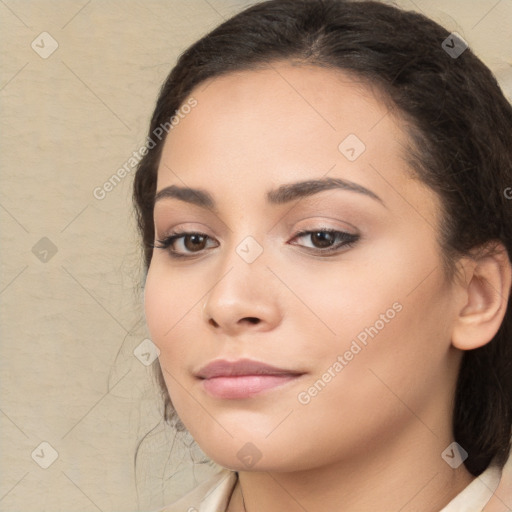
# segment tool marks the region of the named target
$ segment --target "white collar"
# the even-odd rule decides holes
[[[439,512],[471,512],[482,511],[484,507],[488,504],[499,484],[501,479],[502,472],[501,467],[491,464],[486,470],[477,477],[460,493]]]

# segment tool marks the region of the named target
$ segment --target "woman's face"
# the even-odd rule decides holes
[[[177,414],[207,455],[223,466],[233,469],[284,470],[306,469],[379,451],[400,437],[418,442],[449,431],[452,393],[460,357],[450,344],[452,324],[457,313],[451,300],[454,290],[444,275],[437,238],[440,207],[436,194],[412,177],[407,162],[407,138],[396,119],[370,90],[339,71],[277,62],[267,69],[229,74],[200,85],[191,95],[198,103],[168,134],[159,167],[154,215],[157,240],[163,240],[175,231],[193,234],[176,239],[168,248],[155,248],[145,287],[146,318],[153,342],[158,346],[163,374]],[[244,376],[235,376],[225,367],[207,377],[201,368],[213,361],[237,362],[243,358],[280,368],[280,375],[253,376],[257,369],[239,367]]]

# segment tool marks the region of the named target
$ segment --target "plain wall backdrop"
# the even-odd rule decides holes
[[[203,456],[186,435],[176,438],[160,424],[160,402],[144,347],[136,349],[147,338],[142,307],[142,263],[131,204],[133,169],[129,161],[145,142],[150,116],[161,84],[183,49],[232,14],[256,2],[235,0],[0,0],[1,77],[0,82],[1,139],[0,158],[1,171],[0,216],[2,270],[0,276],[0,511],[63,512],[152,510],[173,501],[217,470],[214,464],[199,464]],[[424,13],[450,30],[459,32],[478,56],[495,72],[508,98],[512,99],[512,0],[400,0],[399,6]],[[115,187],[103,186],[123,165],[127,173]],[[137,472],[133,466],[136,444],[150,431],[140,446]]]

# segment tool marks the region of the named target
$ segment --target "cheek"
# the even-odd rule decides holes
[[[364,418],[365,410],[372,410],[374,415],[379,415],[382,421],[399,406],[397,396],[416,410],[420,410],[428,401],[431,395],[441,391],[442,386],[448,387],[453,369],[449,366],[450,334],[451,319],[450,312],[450,296],[439,268],[413,292],[408,280],[396,281],[395,286],[389,287],[365,301],[366,312],[357,318],[365,320],[350,323],[350,334],[340,342],[339,348],[343,350],[338,352],[347,362],[332,390],[332,398],[325,395],[325,399],[333,398],[337,393],[344,397],[348,412],[357,417],[356,410],[361,414],[360,419]]]
[[[432,424],[436,424],[439,407],[431,402],[434,395],[441,400],[450,388],[450,376],[454,370],[447,365],[447,353],[449,349],[449,324],[447,302],[439,276],[433,276],[432,281],[408,296],[397,287],[393,294],[369,297],[365,302],[365,314],[356,321],[351,320],[350,310],[338,310],[340,334],[346,326],[346,335],[340,335],[332,345],[317,347],[311,357],[315,371],[294,396],[294,425],[288,425],[271,440],[277,445],[285,443],[289,437],[305,438],[313,432],[322,432],[320,443],[326,451],[344,453],[357,449],[357,440],[364,439],[368,446],[388,433],[397,431],[411,420],[410,409],[417,412],[420,417],[428,417]],[[305,446],[304,458],[313,457]],[[437,295],[443,298],[431,304]],[[393,303],[391,299],[398,296],[399,300]],[[431,413],[433,406],[436,412]]]
[[[184,358],[186,354],[180,348],[180,344],[172,342],[176,336],[176,332],[180,325],[180,319],[183,315],[183,296],[177,292],[177,283],[166,276],[162,268],[153,260],[147,275],[144,292],[144,307],[147,326],[152,340],[160,351],[159,360],[165,382],[174,406],[181,387],[177,384],[181,379],[177,372],[184,367]]]
[[[203,294],[202,288],[192,274],[187,276],[181,270],[170,270],[163,255],[155,255],[148,271],[144,292],[144,306],[147,324],[155,343],[161,342],[165,339],[171,338],[182,322],[187,320],[187,316],[193,313],[193,309]]]
[[[171,311],[169,301],[172,297],[171,293],[166,292],[166,287],[160,284],[159,274],[152,262],[148,272],[144,292],[144,306],[146,321],[152,340],[155,344],[159,345],[165,332],[166,319]],[[171,327],[170,323],[167,328]]]
[[[323,396],[318,403],[335,399],[337,394],[342,394],[353,412],[358,404],[379,408],[382,404],[382,393],[390,392],[377,375],[391,388],[414,400],[423,400],[426,393],[441,381],[446,382],[447,365],[452,317],[450,288],[445,279],[434,244],[429,252],[429,244],[417,245],[423,249],[397,250],[397,243],[379,245],[379,261],[354,264],[338,273],[333,273],[329,280],[317,281],[308,297],[313,308],[335,334],[329,335],[327,329],[321,327],[326,334],[319,343],[308,348],[315,371],[309,384],[314,383],[319,377],[329,383],[324,391],[323,382],[318,383]],[[332,368],[341,355],[343,369],[337,364],[338,373]],[[331,379],[328,373],[329,367],[336,377]],[[347,389],[354,400],[346,396]],[[325,414],[319,407],[318,414]]]
[[[160,359],[161,364],[169,361],[177,361],[179,345],[173,342],[178,332],[187,321],[187,315],[194,315],[193,306],[197,299],[197,294],[192,297],[187,296],[187,287],[184,287],[180,279],[173,274],[166,271],[162,264],[157,261],[151,264],[146,280],[144,292],[144,306],[146,321],[152,340],[161,352]]]
[[[200,312],[201,306],[200,300],[207,291],[207,284],[201,276],[192,274],[188,275],[180,270],[170,270],[166,262],[154,258],[148,272],[144,292],[144,307],[147,326],[152,340],[160,351],[159,360],[167,387],[173,399],[190,386],[190,375],[191,365],[197,365],[204,351],[205,337],[199,335],[201,324]]]

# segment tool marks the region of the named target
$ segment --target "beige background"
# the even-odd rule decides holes
[[[173,500],[217,470],[213,465],[194,464],[202,455],[199,449],[189,450],[190,438],[177,438],[159,426],[159,402],[149,369],[134,356],[133,351],[147,336],[142,312],[141,263],[130,198],[133,171],[101,200],[92,195],[144,142],[148,123],[159,87],[182,50],[226,17],[253,2],[238,0],[0,0],[1,67],[0,96],[2,118],[0,158],[1,170],[0,216],[2,268],[0,279],[0,385],[0,511],[121,511],[152,510]],[[497,75],[508,97],[512,98],[511,0],[450,1],[402,0],[398,5],[423,12],[460,34]],[[137,442],[155,426],[141,446],[136,481],[133,460]],[[47,59],[39,55],[51,49],[51,40],[40,33],[47,31],[59,46]],[[39,466],[51,462],[52,450],[41,442],[49,443],[59,457],[46,469]]]

